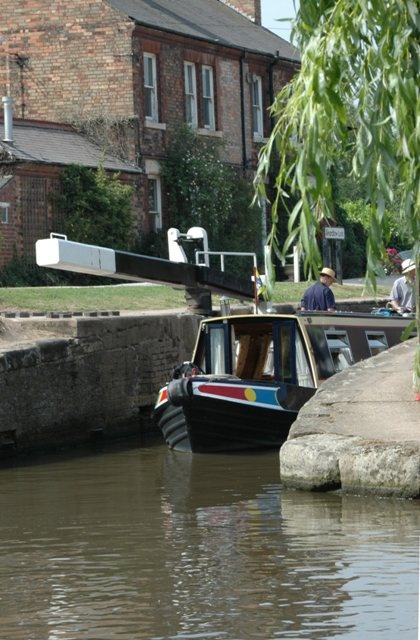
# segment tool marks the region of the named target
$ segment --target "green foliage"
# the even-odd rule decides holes
[[[210,251],[223,251],[261,252],[261,213],[258,207],[252,204],[253,196],[252,188],[247,181],[237,174],[233,168],[220,160],[219,155],[221,144],[198,135],[187,126],[181,126],[175,133],[166,150],[167,155],[162,174],[165,182],[170,226],[185,232],[192,226],[202,227],[207,231]],[[252,264],[249,259],[241,264],[236,258],[227,268],[236,271],[247,267],[252,274]]]
[[[109,177],[102,166],[95,171],[82,166],[73,164],[65,168],[61,175],[61,192],[57,200],[57,207],[64,215],[64,231],[70,240],[80,242],[119,249],[128,249],[132,240],[132,226],[131,203],[132,187],[122,184],[116,174]]]
[[[41,286],[45,286],[53,283],[50,277],[49,270],[44,268],[39,267],[33,264],[29,264],[25,259],[14,256],[10,262],[0,271],[0,286],[3,287]]]
[[[384,244],[389,245],[396,246],[400,249],[412,247],[413,241],[408,235],[399,216],[387,208],[384,212],[382,227],[382,235]],[[360,224],[363,228],[367,237],[369,230],[372,213],[372,207],[367,203],[361,200],[354,201],[343,201],[340,206],[345,210],[347,218],[350,222]]]
[[[362,226],[365,234],[363,245],[366,243],[372,216],[372,207],[368,200],[364,182],[355,178],[352,174],[348,159],[343,151],[342,157],[333,172],[332,179],[336,216],[338,210],[342,211],[344,218],[353,224],[358,224]],[[408,249],[412,247],[414,240],[410,235],[404,218],[401,214],[401,187],[398,183],[397,177],[393,171],[389,178],[393,191],[394,196],[392,202],[387,202],[384,210],[382,231],[384,244]]]
[[[384,250],[383,233],[386,226],[384,219],[386,203],[395,201],[394,176],[400,186],[401,214],[406,232],[416,243],[417,255],[419,238],[420,173],[418,169],[419,129],[417,121],[419,110],[419,91],[418,78],[419,58],[418,7],[410,0],[373,0],[367,3],[362,0],[301,0],[293,36],[302,50],[300,73],[277,95],[271,112],[277,119],[273,133],[260,156],[257,185],[261,193],[265,193],[264,179],[273,158],[278,157],[280,163],[276,181],[277,190],[273,210],[273,226],[277,224],[276,213],[280,201],[287,205],[288,193],[298,194],[299,200],[290,212],[288,246],[298,239],[306,257],[306,269],[317,273],[320,263],[320,255],[316,240],[316,232],[322,219],[334,217],[331,178],[331,171],[345,149],[351,158],[353,174],[363,184],[367,199],[372,204],[367,242],[367,269],[369,277],[373,282]],[[276,238],[274,233],[269,240],[275,244]]]
[[[149,234],[140,236],[136,239],[131,250],[135,253],[161,258],[168,259],[168,249],[167,232],[163,229],[158,231],[150,232]]]
[[[41,267],[29,262],[25,258],[14,256],[12,260],[0,271],[0,287],[37,287],[72,286],[70,285],[80,286],[115,283],[114,279],[73,272],[61,271],[56,269]]]
[[[298,202],[289,212],[289,225],[285,248],[298,241],[305,256],[305,269],[318,275],[321,262],[316,236],[322,219],[334,218],[333,191],[331,181],[332,169],[345,151],[350,155],[353,176],[363,184],[370,209],[367,243],[367,278],[372,287],[376,288],[376,275],[380,271],[388,232],[385,213],[387,204],[395,202],[398,184],[400,203],[400,224],[413,243],[413,254],[419,267],[420,245],[420,182],[419,159],[420,137],[419,117],[420,109],[420,86],[418,81],[420,64],[420,11],[418,3],[411,0],[301,0],[292,35],[301,52],[301,68],[292,81],[278,93],[270,113],[277,120],[272,134],[260,155],[256,185],[261,195],[265,195],[265,177],[274,158],[279,158],[279,169],[276,179],[276,195],[273,203],[271,245],[275,248],[278,203],[287,203],[289,193],[298,195]],[[420,393],[420,354],[416,366],[416,387]],[[417,328],[420,329],[419,297],[417,295]]]

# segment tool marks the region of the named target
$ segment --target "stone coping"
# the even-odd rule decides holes
[[[414,360],[417,338],[413,338],[380,354],[337,374],[322,384],[315,395],[304,405],[291,429],[287,440],[280,449],[280,478],[285,487],[317,491],[341,490],[346,493],[365,494],[403,498],[420,498],[420,405],[416,398],[413,385]]]

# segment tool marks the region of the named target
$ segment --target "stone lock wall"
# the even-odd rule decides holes
[[[158,389],[167,379],[172,368],[181,361],[190,358],[195,340],[200,317],[186,314],[159,315],[49,320],[1,321],[0,334],[0,451],[4,455],[85,442],[94,437],[120,437],[133,434],[140,434],[152,426],[151,413]]]

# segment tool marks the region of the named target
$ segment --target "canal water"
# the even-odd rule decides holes
[[[194,455],[171,452],[160,441],[39,459],[0,467],[0,639],[5,640],[152,640],[171,639],[262,640],[280,639],[417,640],[420,507],[418,502],[287,491],[279,483],[278,452],[237,455]]]

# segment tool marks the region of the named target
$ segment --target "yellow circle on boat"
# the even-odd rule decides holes
[[[248,401],[254,402],[256,399],[256,395],[255,391],[251,388],[247,388],[244,393],[245,397]]]

